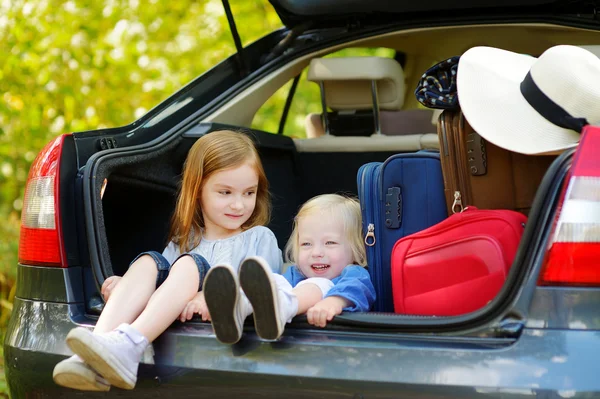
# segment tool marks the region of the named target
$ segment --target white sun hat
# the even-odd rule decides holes
[[[539,58],[490,47],[474,47],[465,52],[460,58],[457,75],[457,89],[460,106],[468,122],[485,139],[498,146],[514,152],[536,155],[557,153],[577,145],[582,127],[588,124],[595,125],[600,124],[600,59],[589,51],[576,46],[560,45],[546,50]]]

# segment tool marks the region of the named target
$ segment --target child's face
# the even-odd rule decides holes
[[[255,208],[258,185],[258,176],[252,164],[247,163],[240,166],[219,171],[211,175],[206,181],[201,192],[201,205],[205,225],[204,238],[209,239],[219,239],[226,238],[241,232],[241,227],[251,216]]]
[[[353,263],[352,249],[344,230],[342,221],[336,220],[336,216],[330,212],[316,212],[302,217],[298,221],[298,267],[306,277],[321,277],[332,279],[340,275],[344,268]]]

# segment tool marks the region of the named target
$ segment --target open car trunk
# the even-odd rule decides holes
[[[162,251],[166,245],[171,215],[174,208],[182,166],[188,151],[200,136],[214,130],[228,129],[241,130],[233,126],[203,123],[148,150],[131,151],[114,156],[106,155],[93,164],[88,172],[92,179],[90,188],[96,193],[88,198],[94,211],[93,231],[87,230],[96,237],[96,248],[90,248],[92,260],[97,253],[97,263],[91,262],[99,286],[105,278],[114,274],[123,275],[132,259],[141,252],[151,250]],[[395,152],[298,152],[291,137],[244,129],[255,140],[269,181],[272,198],[272,220],[268,226],[276,235],[279,247],[283,248],[290,234],[293,218],[300,204],[317,194],[338,192],[357,195],[356,174],[360,166],[367,162],[384,160]],[[519,334],[524,321],[517,317],[500,320],[494,325],[488,322],[506,311],[510,299],[514,297],[533,262],[532,258],[539,248],[551,219],[553,205],[570,160],[570,154],[566,153],[552,165],[543,182],[531,212],[529,222],[511,272],[503,288],[494,301],[482,309],[466,315],[450,317],[432,317],[373,312],[367,313],[345,313],[335,318],[328,328],[333,329],[416,331],[455,331],[479,325],[492,335],[515,336]],[[293,321],[296,327],[306,326],[305,317],[299,316]],[[103,197],[99,197],[104,179],[108,182]],[[88,314],[94,314],[94,309],[88,309]]]

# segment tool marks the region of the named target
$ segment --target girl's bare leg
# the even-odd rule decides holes
[[[136,260],[129,268],[110,296],[105,306],[95,327],[94,332],[99,333],[107,332],[113,330],[122,323],[130,323],[134,321],[143,310],[155,290],[158,271],[155,261],[148,255],[144,255]]]
[[[185,256],[178,259],[172,267],[167,278],[155,292],[151,296],[147,305],[131,325],[133,327],[147,338],[149,342],[153,341],[175,321],[187,304],[198,293],[199,281],[200,277],[196,263],[191,256]]]

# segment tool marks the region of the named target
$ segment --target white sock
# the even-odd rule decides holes
[[[276,286],[277,288],[279,313],[280,320],[283,324],[291,322],[292,318],[296,316],[298,311],[298,301],[297,296],[293,293],[293,289],[290,283],[281,275],[277,274],[272,274]]]
[[[253,308],[250,302],[245,294],[241,288],[240,288],[239,292],[240,298],[239,296],[239,301],[237,306],[239,307],[239,312],[243,321],[246,317],[253,313]]]

